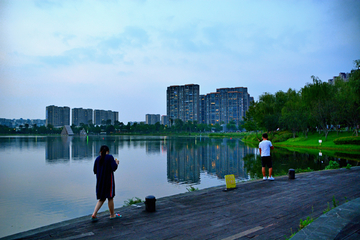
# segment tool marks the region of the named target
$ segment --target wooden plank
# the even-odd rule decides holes
[[[263,227],[259,226],[253,228],[242,232],[228,237],[226,238],[221,239],[223,240],[234,240],[247,235],[263,229]]]

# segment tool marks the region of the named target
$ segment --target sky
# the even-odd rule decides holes
[[[250,95],[257,101],[264,92],[273,94],[279,91],[286,91],[290,88],[298,91],[308,83],[312,83],[311,76],[317,76],[324,82],[342,72],[350,72],[354,67],[354,60],[360,59],[360,0],[305,0],[301,1],[283,0],[216,0],[169,0],[165,1],[129,0],[104,0],[100,1],[82,0],[0,0],[0,118],[46,119],[45,107],[50,105],[119,111],[119,122],[145,121],[145,114],[166,115],[166,88],[172,85],[199,84],[201,94],[215,92],[217,88],[238,87],[247,87]]]

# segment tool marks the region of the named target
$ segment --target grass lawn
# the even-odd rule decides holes
[[[314,133],[309,133],[307,138],[303,136],[292,138],[287,139],[286,141],[274,143],[275,146],[280,146],[290,148],[302,148],[322,150],[334,150],[344,152],[351,152],[353,151],[360,152],[360,145],[336,145],[334,142],[335,139],[342,137],[348,137],[352,136],[352,132],[340,132],[338,136],[336,132],[330,132],[326,140],[324,134]],[[320,145],[319,140],[323,140]]]

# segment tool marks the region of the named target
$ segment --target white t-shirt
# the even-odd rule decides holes
[[[266,156],[270,156],[270,149],[272,146],[272,145],[271,141],[267,140],[264,140],[259,143],[259,147],[261,150],[261,154],[262,158],[264,155],[264,157]]]

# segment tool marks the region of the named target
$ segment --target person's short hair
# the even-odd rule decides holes
[[[265,133],[261,136],[264,138],[268,139],[268,135],[269,134]]]

